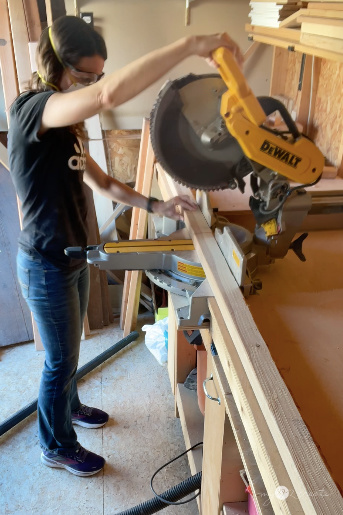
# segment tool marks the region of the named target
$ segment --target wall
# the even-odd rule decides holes
[[[338,168],[338,175],[343,178],[343,99],[342,94],[343,72],[343,63],[336,60],[326,59],[307,55],[306,57],[301,90],[298,90],[302,59],[302,54],[298,52],[289,52],[285,49],[277,48],[276,53],[276,66],[272,83],[272,95],[276,96],[280,95],[286,99],[289,112],[295,111],[297,121],[304,127],[303,132],[312,140],[327,159],[330,164]],[[335,174],[330,177],[334,178]]]
[[[94,0],[86,1],[78,0],[79,11],[94,13],[95,25],[105,39],[108,50],[108,59],[105,66],[105,72],[109,73],[148,52],[184,36],[192,34],[207,34],[227,31],[239,44],[244,52],[250,44],[243,26],[248,22],[249,0],[194,0],[191,4],[191,24],[185,27],[185,0]],[[161,86],[170,78],[176,78],[189,73],[210,73],[214,71],[199,57],[192,57],[175,67],[170,73],[137,97],[112,111],[102,114],[103,129],[141,129],[143,116],[148,116]],[[246,65],[245,74],[255,94],[260,95],[268,94],[272,54],[272,48],[262,46]],[[74,0],[66,0],[67,14],[74,14]]]

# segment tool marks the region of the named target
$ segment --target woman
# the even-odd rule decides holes
[[[105,459],[85,449],[78,443],[73,423],[92,428],[102,427],[108,421],[108,414],[99,409],[87,407],[80,402],[75,381],[83,322],[87,307],[89,287],[89,270],[84,261],[70,258],[63,253],[67,246],[87,246],[86,203],[82,182],[114,201],[176,219],[182,218],[182,210],[195,210],[196,204],[187,196],[176,197],[166,202],[149,199],[104,173],[83,147],[84,132],[83,121],[105,109],[111,109],[127,101],[148,87],[186,57],[196,55],[211,59],[211,51],[221,46],[227,46],[241,62],[241,54],[236,44],[226,35],[187,37],[151,53],[104,78],[103,68],[107,55],[105,43],[101,36],[82,20],[72,16],[65,16],[55,21],[52,26],[42,32],[37,52],[38,72],[34,74],[31,89],[17,98],[11,108],[9,138],[10,169],[17,193],[22,203],[23,227],[20,236],[17,262],[19,280],[23,294],[35,318],[46,353],[38,400],[38,420],[42,462],[49,467],[64,468],[76,475],[85,476],[95,474],[103,468]]]

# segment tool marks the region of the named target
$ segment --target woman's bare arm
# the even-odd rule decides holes
[[[86,155],[86,170],[84,174],[84,182],[92,189],[102,195],[116,202],[124,204],[129,206],[147,209],[147,198],[126,185],[106,174],[91,157],[87,152]],[[193,210],[197,209],[197,204],[189,197],[184,195],[173,198],[166,202],[154,202],[152,207],[154,213],[178,220],[183,218],[183,210]]]
[[[106,109],[110,109],[120,105],[134,97],[159,79],[176,65],[191,55],[198,55],[211,61],[211,52],[219,47],[224,46],[231,50],[240,64],[242,63],[242,55],[236,43],[226,34],[217,34],[212,36],[192,36],[181,39],[171,44],[150,53],[138,59],[119,70],[105,77],[97,83],[77,91],[65,93],[56,93],[49,98],[43,111],[41,133],[45,132],[48,128],[69,126],[84,120]]]

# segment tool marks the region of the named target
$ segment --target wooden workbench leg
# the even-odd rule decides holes
[[[206,397],[205,404],[205,415],[204,430],[201,499],[202,515],[219,515],[224,502],[235,502],[246,501],[247,497],[244,484],[240,476],[240,471],[244,468],[231,426],[228,416],[226,414],[225,405],[222,398],[220,406],[217,402]],[[210,395],[215,398],[218,397],[219,388],[215,385],[216,378],[207,382],[207,389]],[[213,358],[208,354],[207,378],[213,373],[211,359]]]

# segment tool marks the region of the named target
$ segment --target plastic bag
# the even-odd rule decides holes
[[[145,339],[145,343],[150,352],[154,355],[158,362],[162,365],[166,364],[168,359],[168,317],[158,321],[152,325],[143,325],[142,330],[146,332]]]

